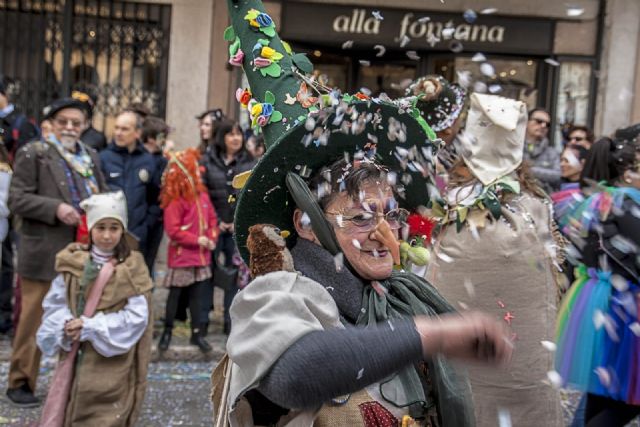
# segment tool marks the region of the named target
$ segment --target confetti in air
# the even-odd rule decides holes
[[[554,370],[552,371],[547,372],[547,378],[550,384],[555,388],[560,388],[562,385],[562,379],[560,375],[557,371]]]
[[[361,250],[361,246],[359,241],[357,239],[353,239],[352,242],[353,246],[358,249]]]
[[[560,65],[560,63],[554,59],[552,58],[547,58],[543,61],[546,63],[552,66],[556,67]]]
[[[337,272],[341,272],[343,268],[344,264],[344,256],[342,252],[340,252],[334,256],[334,263],[336,271]]]
[[[437,252],[437,257],[441,259],[443,261],[449,263],[451,263],[455,260],[449,256],[441,252]]]
[[[342,45],[342,49],[348,49],[352,48],[354,43],[353,40],[346,40]]]
[[[410,50],[406,52],[406,55],[409,59],[418,61],[419,59],[420,61],[420,57],[415,50]]]
[[[382,45],[376,45],[375,44],[374,49],[377,50],[376,57],[381,57],[385,54],[386,50],[386,48]]]
[[[541,340],[541,345],[547,350],[551,352],[555,352],[557,348],[556,344],[552,342],[547,340],[543,340],[542,342]]]
[[[498,411],[498,419],[499,427],[512,427],[512,422],[510,413],[507,409],[501,408]]]
[[[372,11],[372,15],[376,20],[380,21],[384,20],[384,18],[380,11]]]
[[[477,52],[479,53],[474,54],[474,56],[470,59],[474,62],[484,62],[488,59],[486,57],[483,53]]]

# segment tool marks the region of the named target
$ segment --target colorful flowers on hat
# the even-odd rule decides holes
[[[230,54],[229,64],[236,66],[242,67],[243,64],[244,54],[240,46],[240,40],[237,36],[233,43],[229,47],[229,56]]]
[[[245,88],[247,89],[238,88],[236,92],[236,98],[237,100],[241,105],[243,109],[247,109],[248,105],[252,98],[252,94],[250,90],[251,89]]]
[[[257,43],[254,46],[252,51],[254,59],[253,60],[253,64],[255,68],[259,69],[264,78],[267,74],[272,77],[279,77],[281,73],[281,68],[278,62],[285,56],[269,46],[269,41],[265,39],[259,39]]]
[[[260,102],[255,99],[251,99],[248,103],[247,107],[250,115],[252,127],[263,127],[270,123],[278,122],[282,120],[282,114],[274,109],[275,97],[272,92],[268,91],[265,94],[265,102]]]
[[[275,25],[271,17],[267,14],[259,11],[255,9],[250,9],[247,13],[244,19],[248,21],[251,28],[261,32],[270,37],[274,37],[276,33],[275,30]]]
[[[309,108],[314,105],[318,103],[319,98],[316,96],[312,96],[312,93],[305,82],[302,82],[296,96],[297,101],[301,104],[303,108]]]

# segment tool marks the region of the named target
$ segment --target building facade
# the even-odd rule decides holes
[[[369,90],[374,94],[385,92],[391,96],[401,96],[408,81],[425,74],[438,73],[453,81],[466,81],[472,88],[520,99],[530,107],[543,106],[552,112],[555,142],[560,141],[560,127],[569,123],[592,125],[597,135],[609,134],[617,128],[640,121],[640,27],[640,3],[636,0],[577,0],[569,3],[547,0],[531,2],[464,0],[429,1],[415,0],[268,0],[264,2],[279,28],[280,34],[297,51],[306,52],[315,65],[317,77],[346,91]],[[231,117],[242,117],[233,93],[243,82],[241,70],[227,64],[228,50],[222,34],[228,23],[227,0],[149,0],[145,1],[105,0],[0,0],[0,73],[16,78],[17,103],[37,118],[44,103],[75,88],[93,91],[97,99],[96,127],[110,131],[115,113],[134,102],[143,103],[154,113],[164,117],[175,130],[173,136],[180,147],[198,144],[197,114],[211,107],[222,108]]]

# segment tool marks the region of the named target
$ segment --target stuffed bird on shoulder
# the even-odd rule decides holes
[[[292,257],[286,245],[285,239],[290,233],[286,231],[282,231],[273,225],[269,224],[257,224],[249,227],[249,235],[247,239],[247,244],[250,254],[250,272],[252,279],[271,272],[280,271],[295,271]]]

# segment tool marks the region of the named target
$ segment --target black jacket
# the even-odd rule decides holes
[[[256,162],[252,158],[249,153],[243,150],[236,157],[229,165],[225,165],[222,155],[218,149],[214,147],[209,147],[203,158],[203,164],[205,168],[205,172],[203,175],[203,180],[220,221],[227,223],[233,222],[235,210],[235,201],[230,202],[229,197],[233,195],[235,200],[237,191],[232,186],[232,181],[235,175],[252,169]]]
[[[107,141],[105,135],[91,126],[88,127],[81,136],[81,139],[84,144],[92,148],[97,151],[103,150],[107,145]]]
[[[16,108],[4,118],[0,118],[0,137],[6,148],[9,153],[14,153],[25,144],[39,137],[39,132],[37,127],[29,121],[25,115],[20,112]]]
[[[162,171],[158,169],[158,163],[139,141],[134,151],[130,153],[127,148],[118,146],[114,143],[110,143],[100,154],[102,170],[108,186],[111,191],[122,190],[126,196],[128,213],[128,231],[139,239],[140,251],[146,255],[148,230],[158,221],[161,213],[157,203],[150,202],[150,196],[158,195]]]

